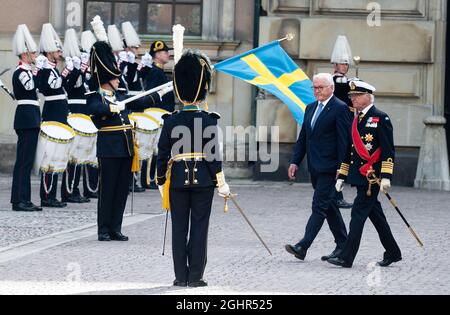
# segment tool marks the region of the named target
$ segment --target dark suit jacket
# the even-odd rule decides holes
[[[327,173],[336,174],[341,164],[345,159],[349,143],[349,135],[351,124],[348,106],[334,95],[322,112],[317,121],[313,130],[310,126],[315,112],[318,106],[318,102],[308,105],[305,114],[304,121],[300,135],[295,146],[291,163],[299,166],[306,154],[308,158],[308,165],[310,173]]]

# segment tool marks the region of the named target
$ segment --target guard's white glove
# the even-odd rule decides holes
[[[162,97],[166,95],[167,93],[172,92],[174,88],[173,89],[173,85],[171,85],[171,86],[163,88],[162,90],[158,91],[159,96],[160,96],[162,102]]]
[[[128,56],[127,57],[127,52],[125,51],[121,51],[119,54],[119,61],[122,62],[127,62]]]
[[[116,104],[119,110],[120,111],[124,111],[126,108],[126,104],[122,102],[117,102]]]
[[[150,67],[151,69],[153,61],[153,60],[152,56],[148,53],[146,53],[142,58],[141,62],[142,66],[146,67]]]
[[[110,106],[110,112],[115,113],[119,113],[125,110],[126,106],[123,102],[115,102],[117,103],[112,103],[108,106]]]
[[[382,191],[386,193],[390,190],[391,186],[391,181],[389,179],[385,179],[385,178],[381,180],[380,187]]]
[[[74,70],[74,66],[73,59],[71,57],[67,57],[65,58],[66,68],[67,70],[72,71]]]
[[[221,172],[216,175],[216,177],[218,185],[218,191],[220,196],[226,198],[224,197],[228,197],[231,193],[229,185],[227,184],[225,180],[225,176],[223,172]]]
[[[89,59],[90,57],[88,53],[83,52],[82,54],[81,52],[81,60],[82,64],[86,64],[85,65],[89,64]]]
[[[45,68],[48,63],[48,59],[44,56],[43,55],[39,55],[35,60],[36,68],[40,70],[44,68]]]
[[[164,185],[160,185],[162,186],[158,186],[159,191],[161,195],[162,198],[164,195]]]
[[[136,62],[136,56],[133,52],[129,51],[127,54],[127,59],[128,63],[133,64]]]
[[[345,182],[343,179],[338,179],[335,186],[337,192],[342,192],[344,190],[344,186]]]
[[[82,63],[80,58],[76,56],[75,55],[72,59],[73,63],[75,69],[80,70],[81,68],[81,63]]]

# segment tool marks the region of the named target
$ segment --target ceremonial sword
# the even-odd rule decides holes
[[[5,86],[1,80],[0,81],[0,86],[13,100],[17,100],[16,99],[13,93]],[[0,72],[0,76],[1,76],[10,70],[10,68],[7,68]]]

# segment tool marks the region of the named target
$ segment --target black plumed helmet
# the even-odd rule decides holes
[[[179,100],[184,104],[201,102],[205,100],[211,83],[212,75],[212,69],[210,61],[208,57],[198,51],[191,50],[187,50],[182,56],[174,69],[174,79],[175,91]]]
[[[93,45],[91,52],[90,61],[91,73],[94,79],[97,84],[105,84],[121,76],[121,72],[118,67],[116,60],[111,47],[107,42],[99,41]]]

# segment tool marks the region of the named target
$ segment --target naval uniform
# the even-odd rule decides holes
[[[99,162],[99,176],[100,180],[99,187],[98,214],[98,235],[102,234],[121,233],[123,215],[126,205],[129,189],[129,183],[132,175],[131,170],[132,164],[132,160],[135,154],[133,140],[132,127],[128,115],[130,110],[142,110],[155,104],[160,98],[159,93],[154,93],[146,97],[131,103],[127,104],[127,109],[119,113],[115,113],[111,112],[110,107],[111,102],[126,100],[127,97],[119,93],[115,94],[109,91],[99,90],[101,91],[92,93],[88,96],[87,104],[94,123],[99,130],[97,145],[97,155]]]
[[[48,61],[48,65],[43,69],[40,70],[38,75],[39,79],[39,92],[43,94],[45,101],[42,114],[42,119],[44,122],[51,121],[62,123],[67,125],[67,119],[69,111],[66,92],[64,91],[63,84],[63,80],[58,70],[55,63]],[[41,201],[56,201],[58,174],[43,174],[41,180],[41,187],[40,191]],[[44,188],[44,181],[48,188],[53,183],[51,191],[47,194]]]
[[[222,163],[217,151],[206,152],[208,148],[207,144],[214,143],[214,148],[218,148],[217,120],[221,117],[217,114],[202,111],[197,107],[186,106],[184,111],[164,115],[164,124],[158,146],[159,150],[157,161],[157,181],[158,185],[166,184],[165,191],[170,190],[170,207],[172,222],[172,245],[174,268],[177,281],[185,283],[194,283],[202,279],[207,260],[207,243],[209,222],[216,181],[216,174],[222,172]],[[171,132],[182,126],[191,133],[185,140],[198,147],[191,148],[187,147],[181,148],[179,152],[173,152],[175,143],[183,138],[182,134]],[[203,132],[207,127],[210,131],[207,137],[203,137]],[[195,134],[193,130],[202,131],[202,134]]]
[[[379,235],[382,244],[385,249],[384,259],[394,260],[401,259],[401,251],[395,240],[378,199],[380,188],[378,184],[370,184],[366,176],[369,171],[374,173],[378,179],[392,179],[395,154],[393,135],[393,127],[389,116],[372,105],[365,114],[360,114],[354,118],[352,129],[352,147],[339,171],[339,179],[343,179],[357,188],[357,194],[351,214],[350,231],[343,252],[338,256],[351,267],[358,251],[365,221],[369,218],[374,225]]]
[[[14,122],[14,128],[18,137],[16,159],[13,176],[11,203],[16,204],[23,203],[29,205],[31,202],[31,173],[35,157],[40,128],[41,118],[37,89],[36,79],[33,75],[31,66],[28,64],[20,63],[13,75],[12,82],[14,94],[17,101],[17,105]]]

